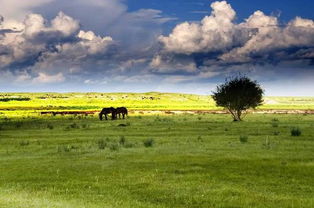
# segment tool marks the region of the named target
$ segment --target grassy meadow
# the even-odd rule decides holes
[[[50,110],[58,111],[69,110],[99,110],[104,107],[108,107],[112,106],[116,107],[121,106],[125,106],[132,110],[214,110],[221,110],[221,108],[217,107],[211,96],[201,95],[166,93],[150,92],[148,93],[0,93],[0,112],[7,113],[10,111],[29,113],[37,111]],[[257,109],[284,109],[291,110],[295,109],[306,110],[314,110],[314,97],[265,97],[264,102],[265,104]]]
[[[244,122],[232,122],[230,115],[220,114],[195,114],[183,113],[179,115],[156,114],[152,115],[132,114],[125,120],[117,120],[99,121],[97,115],[67,115],[63,116],[39,115],[39,111],[52,110],[58,111],[67,110],[95,110],[107,106],[126,106],[131,109],[179,109],[183,110],[204,109],[218,109],[209,96],[153,93],[140,94],[126,93],[105,94],[99,93],[70,93],[66,94],[48,93],[1,93],[0,101],[0,208],[31,208],[35,207],[64,208],[80,207],[93,208],[135,208],[180,208],[271,207],[314,207],[314,115],[308,114],[248,114]],[[265,99],[266,104],[261,109],[314,109],[314,98],[291,98],[274,97]]]

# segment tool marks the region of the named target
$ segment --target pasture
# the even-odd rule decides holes
[[[104,107],[112,107],[125,106],[132,110],[221,110],[221,108],[216,107],[215,103],[211,96],[203,95],[182,94],[170,93],[148,92],[150,93],[0,93],[0,112],[6,112],[4,113],[23,111],[23,114],[39,111],[51,110],[55,111],[76,110],[99,110]],[[262,110],[277,109],[296,110],[294,109],[305,110],[314,110],[314,97],[265,97],[264,104],[258,108]]]
[[[203,208],[214,207],[314,207],[314,115],[306,114],[289,115],[265,114],[249,114],[243,122],[231,122],[231,115],[205,114],[193,114],[183,113],[179,115],[149,114],[132,114],[125,120],[98,121],[98,115],[41,115],[37,112],[44,110],[93,110],[108,103],[111,98],[88,100],[84,96],[88,94],[74,94],[82,96],[81,100],[72,97],[40,99],[38,94],[15,95],[31,100],[13,100],[1,102],[0,127],[0,207],[9,208],[16,207],[20,208],[43,207],[58,208],[71,207],[115,207],[171,208],[180,207]],[[108,106],[125,106],[135,109],[203,109],[211,105],[216,108],[207,96],[203,96],[185,95],[175,95],[190,97],[187,102],[173,102],[166,99],[169,94],[160,94],[160,97],[147,95],[148,99],[141,99],[142,95],[136,94],[131,98],[140,97],[137,101],[128,98],[123,100],[120,93]],[[314,98],[290,98],[296,107],[289,109],[313,109]],[[292,136],[291,129],[297,129],[302,133],[298,136]],[[288,106],[288,98],[281,102]]]

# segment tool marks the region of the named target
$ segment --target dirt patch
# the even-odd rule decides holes
[[[265,102],[263,103],[273,105],[278,104],[278,102],[274,100],[265,100]]]
[[[168,115],[185,114],[228,114],[228,112],[224,110],[129,110],[130,115],[131,114],[147,114],[145,115],[154,114],[164,114]],[[249,111],[249,113],[260,114],[314,114],[314,110],[257,110],[253,111]],[[44,111],[39,114],[44,115],[48,114],[55,115],[88,115],[98,113],[101,111]]]
[[[44,111],[39,113],[42,115],[45,115],[50,114],[55,116],[56,115],[88,115],[96,113],[98,113],[101,111]]]

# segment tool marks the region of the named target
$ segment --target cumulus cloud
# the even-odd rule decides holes
[[[158,39],[163,43],[165,50],[170,52],[188,54],[203,52],[208,52],[221,51],[229,49],[242,44],[249,38],[249,30],[245,29],[243,30],[237,25],[233,23],[236,15],[235,11],[231,8],[233,7],[225,1],[220,2],[215,2],[211,4],[212,10],[213,10],[211,15],[206,17],[199,23],[191,23],[185,22],[176,26],[173,31],[169,36],[162,36]]]
[[[73,19],[72,17],[66,15],[62,12],[59,12],[58,16],[54,19],[51,22],[51,26],[52,30],[59,31],[65,35],[66,36],[68,36],[74,33],[79,29],[79,25],[78,21]]]
[[[301,50],[306,52],[309,56],[313,50],[314,42],[314,21],[297,17],[289,22],[286,26],[280,26],[276,17],[272,17],[265,15],[262,11],[257,11],[247,19],[245,23],[242,23],[241,27],[257,28],[258,30],[255,35],[250,38],[242,47],[235,48],[229,52],[224,54],[219,58],[226,62],[249,62],[260,61],[264,62],[270,60],[281,61],[287,59],[302,59],[302,57],[298,55]]]
[[[91,31],[86,32],[81,30],[77,36],[77,37],[81,39],[81,41],[77,43],[81,46],[81,47],[85,49],[87,54],[95,54],[105,52],[108,46],[109,46],[113,43],[113,39],[112,38],[108,36],[104,37],[97,36]]]
[[[135,73],[148,69],[149,62],[156,50],[153,45],[157,42],[157,37],[162,33],[161,25],[175,18],[163,17],[161,10],[147,9],[141,9],[137,11],[128,12],[127,7],[122,1],[98,0],[85,1],[81,0],[66,1],[58,0],[45,0],[41,2],[36,0],[31,0],[27,3],[23,3],[6,12],[0,9],[6,18],[0,18],[0,70],[9,70],[15,72],[27,70],[29,77],[38,77],[39,73],[50,74],[62,73],[65,78],[84,80],[89,76],[98,76],[95,74],[114,76],[120,73]],[[10,1],[2,0],[10,8],[15,6]],[[21,13],[25,19],[20,18],[16,13]],[[116,37],[114,42],[112,36]],[[106,36],[101,34],[111,34]],[[57,13],[55,17],[51,16]]]
[[[50,50],[44,51],[38,59],[38,61],[34,64],[33,69],[35,71],[42,71],[43,68],[47,71],[61,72],[69,74],[80,74],[89,73],[86,71],[81,71],[87,69],[90,73],[94,73],[94,68],[90,69],[89,67],[97,68],[97,66],[101,66],[105,65],[104,63],[108,58],[109,48],[113,46],[114,42],[111,37],[103,37],[97,36],[91,31],[81,31],[76,36],[77,40],[74,42],[67,42],[55,45],[55,50]]]
[[[48,22],[41,14],[28,14],[22,22],[7,20],[1,17],[0,28],[0,70],[5,71],[11,71],[12,76],[15,76],[17,82],[34,80],[31,83],[49,83],[65,81],[66,74],[74,74],[79,71],[81,72],[81,66],[94,66],[98,62],[105,58],[110,46],[114,45],[113,39],[108,36],[102,37],[91,31],[85,31],[80,29],[80,22],[62,12],[59,12],[57,16]]]
[[[83,30],[89,31],[90,30],[97,34],[108,35],[112,37],[122,45],[123,45],[124,49],[135,53],[149,47],[157,42],[157,38],[162,32],[162,25],[167,22],[174,20],[175,18],[168,17],[159,10],[153,9],[141,9],[133,11],[129,11],[125,0],[93,0],[89,1],[83,0],[73,0],[69,1],[59,0],[53,0],[53,1],[37,8],[34,11],[38,13],[43,13],[49,17],[53,16],[60,11],[64,11],[67,14],[76,19],[79,19]]]
[[[176,26],[168,36],[160,36],[159,40],[162,45],[162,49],[155,57],[152,62],[154,66],[163,68],[164,62],[156,62],[156,60],[161,60],[165,59],[167,64],[167,57],[182,54],[190,56],[198,66],[207,65],[222,65],[252,63],[250,64],[279,63],[286,60],[291,60],[314,59],[313,55],[314,47],[314,21],[297,17],[289,22],[285,26],[281,24],[277,17],[265,15],[262,11],[257,11],[247,19],[240,23],[235,23],[236,13],[226,1],[218,1],[211,4],[212,10],[211,15],[204,17],[201,22],[197,23],[184,22]]]
[[[12,30],[12,28],[16,28],[19,30],[15,32],[5,32],[0,38],[1,39],[0,46],[0,67],[11,67],[25,65],[32,65],[41,55],[43,53],[50,50],[55,49],[56,44],[59,44],[61,40],[65,41],[65,39],[74,38],[79,28],[79,23],[77,21],[61,12],[52,20],[50,24],[39,14],[31,14],[27,15],[24,21],[19,23],[13,22],[8,22],[4,21],[2,28],[4,30]]]

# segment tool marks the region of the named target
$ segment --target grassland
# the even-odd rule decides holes
[[[189,207],[193,208],[240,207],[281,207],[285,208],[300,207],[314,207],[314,115],[301,114],[295,115],[251,114],[246,117],[244,122],[231,122],[230,115],[197,114],[165,115],[145,115],[131,114],[127,120],[99,121],[97,115],[79,116],[53,116],[49,115],[41,116],[36,112],[43,110],[61,110],[65,109],[78,110],[94,109],[108,104],[114,106],[123,105],[136,109],[146,108],[151,109],[172,109],[176,106],[183,109],[202,108],[203,104],[215,106],[207,103],[211,99],[206,96],[184,95],[174,95],[190,100],[186,102],[166,100],[167,95],[173,98],[172,94],[160,94],[158,99],[155,94],[112,94],[116,99],[108,98],[108,94],[102,95],[103,99],[92,98],[88,99],[83,96],[95,96],[95,94],[75,94],[71,96],[64,94],[55,94],[63,97],[39,98],[44,94],[15,94],[15,98],[31,98],[27,101],[16,100],[1,102],[2,114],[0,114],[0,208],[24,208],[43,207],[56,208],[89,207],[93,208],[114,207],[164,208]],[[313,98],[273,98],[283,99],[282,103],[296,103],[304,109],[312,108]],[[291,129],[297,127],[301,132],[301,136],[291,136]],[[134,99],[118,99],[126,95]],[[12,94],[3,97],[12,98]]]
[[[98,110],[107,106],[124,106],[134,110],[138,109],[143,110],[220,110],[221,108],[217,107],[211,96],[185,94],[165,93],[151,92],[149,93],[61,93],[0,93],[0,112],[8,113],[8,111],[24,111],[24,113],[30,113],[35,111],[50,110],[60,111],[65,110]],[[289,109],[314,110],[314,97],[265,97],[265,104],[258,109]]]

